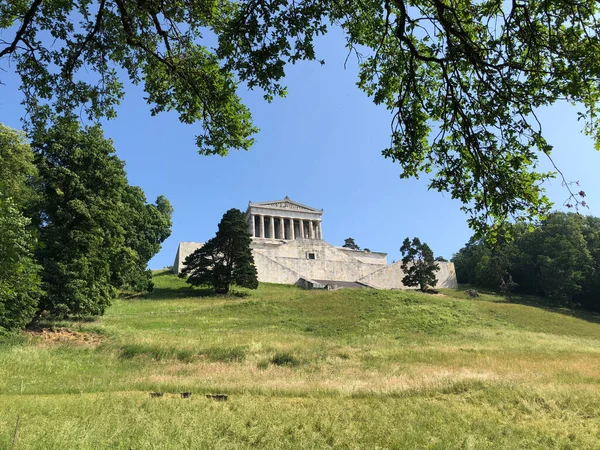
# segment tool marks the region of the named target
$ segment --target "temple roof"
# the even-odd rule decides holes
[[[290,199],[286,196],[284,199],[264,202],[249,202],[248,208],[255,207],[279,209],[301,211],[317,213],[321,213],[323,212],[322,208],[321,210],[314,208],[308,206],[294,201]]]

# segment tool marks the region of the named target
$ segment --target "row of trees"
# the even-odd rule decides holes
[[[22,133],[0,125],[0,332],[21,328],[31,321],[36,313],[56,316],[97,315],[103,313],[118,289],[152,290],[151,272],[146,268],[148,262],[159,250],[162,242],[170,235],[172,208],[166,197],[159,196],[154,204],[149,204],[142,190],[128,184],[123,162],[116,156],[112,141],[105,139],[99,126],[83,128],[74,120],[59,120],[48,131],[36,132],[30,144]]]
[[[500,234],[498,243],[494,246],[487,245],[485,240],[472,238],[453,258],[459,283],[466,283],[493,289],[507,288],[511,287],[518,293],[541,295],[548,304],[559,306],[580,306],[594,310],[600,310],[600,300],[597,295],[600,290],[600,218],[572,213],[554,212],[532,230],[522,225],[514,225]],[[509,232],[512,239],[506,238]]]

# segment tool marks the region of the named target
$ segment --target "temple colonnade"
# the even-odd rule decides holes
[[[249,230],[252,237],[287,240],[293,240],[298,238],[311,239],[322,239],[322,233],[321,220],[297,219],[286,217],[282,217],[259,214],[250,214],[249,226]]]

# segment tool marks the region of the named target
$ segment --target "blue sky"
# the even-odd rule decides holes
[[[141,87],[127,86],[127,96],[118,109],[118,118],[104,123],[105,135],[113,140],[119,157],[125,161],[130,183],[142,187],[151,202],[160,194],[167,196],[175,208],[171,237],[164,243],[161,251],[150,263],[151,269],[172,265],[178,242],[183,241],[204,241],[214,236],[218,222],[227,209],[235,207],[245,210],[249,201],[259,202],[289,197],[298,202],[323,209],[323,237],[331,244],[342,245],[345,238],[353,237],[359,246],[388,253],[388,262],[400,259],[399,248],[403,238],[416,236],[429,244],[435,254],[450,258],[472,235],[459,204],[448,195],[427,190],[427,177],[417,180],[400,180],[400,167],[380,155],[389,141],[390,115],[384,108],[375,106],[369,98],[356,87],[356,60],[351,57],[345,70],[346,51],[340,35],[334,33],[319,39],[318,57],[326,59],[326,65],[303,63],[288,68],[287,84],[289,95],[270,104],[263,101],[261,92],[241,90],[242,97],[251,110],[255,123],[260,128],[254,148],[247,152],[232,152],[226,157],[197,155],[194,136],[200,133],[199,125],[181,125],[175,114],[165,113],[152,118]],[[600,164],[600,153],[593,150],[593,141],[581,134],[575,108],[561,105],[540,112],[547,136],[555,148],[553,157],[568,180],[579,181],[590,205],[587,214],[600,215],[600,185],[597,174]],[[21,128],[20,118],[23,113],[17,78],[9,71],[0,75],[0,122],[15,128]],[[558,179],[547,185],[549,195],[559,209],[568,195]],[[542,169],[550,169],[547,161],[542,161]]]

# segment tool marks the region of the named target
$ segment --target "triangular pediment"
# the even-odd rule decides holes
[[[286,197],[285,199],[265,202],[251,202],[249,206],[262,207],[287,210],[301,211],[318,213],[322,213],[322,211],[302,204],[294,201]]]

